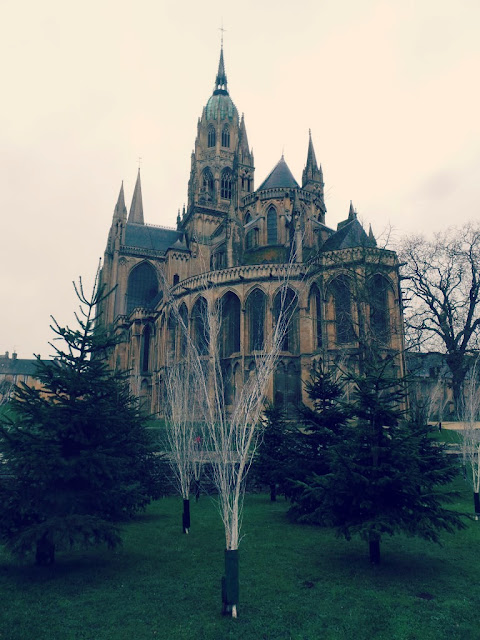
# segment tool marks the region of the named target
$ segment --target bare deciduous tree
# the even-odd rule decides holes
[[[472,352],[477,346],[480,317],[480,226],[468,224],[459,229],[454,228],[435,234],[432,241],[419,234],[405,238],[399,252],[401,260],[405,263],[403,273],[404,289],[408,303],[406,310],[406,321],[409,338],[425,349],[430,348],[445,351],[447,364],[452,374],[453,393],[456,411],[460,411],[462,387],[469,367],[467,354]]]
[[[202,461],[208,462],[218,494],[218,505],[225,532],[225,573],[223,594],[224,612],[236,618],[238,599],[238,554],[246,476],[250,467],[260,433],[259,424],[268,387],[271,382],[281,348],[297,299],[291,297],[288,283],[293,272],[298,277],[304,278],[305,265],[297,264],[294,255],[288,264],[271,266],[277,304],[271,331],[265,336],[264,349],[257,352],[254,358],[255,366],[234,388],[230,402],[226,402],[226,386],[232,383],[227,379],[224,361],[225,308],[215,297],[214,289],[206,273],[200,288],[205,304],[199,306],[200,319],[195,320],[196,327],[189,327],[175,310],[178,306],[174,299],[167,305],[179,320],[182,348],[181,358],[166,373],[168,415],[167,426],[170,430],[170,441],[178,477],[183,474],[184,496],[192,470],[192,461],[198,461],[198,433],[201,428]],[[200,330],[201,336],[195,335]]]

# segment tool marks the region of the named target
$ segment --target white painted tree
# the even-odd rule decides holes
[[[203,430],[202,425],[205,412],[202,405],[206,397],[202,372],[201,360],[190,335],[187,318],[180,309],[176,298],[169,296],[164,319],[166,330],[164,347],[166,365],[164,371],[165,396],[164,411],[166,438],[168,445],[168,459],[178,491],[183,500],[182,527],[184,533],[188,534],[191,522],[190,513],[190,496],[194,483],[197,500],[200,479],[203,467],[203,454],[201,443]],[[164,296],[170,295],[168,286],[164,283]]]
[[[170,464],[178,490],[183,499],[183,509],[182,522],[183,532],[188,534],[190,527],[190,498],[194,482],[198,488],[203,463],[203,453],[201,449],[201,429],[195,421],[195,413],[192,406],[194,398],[201,398],[203,394],[199,394],[195,391],[199,379],[189,360],[170,364],[166,369],[165,374],[166,403],[165,409],[166,433],[169,447],[168,454]]]
[[[246,477],[251,464],[261,430],[259,425],[268,388],[271,383],[283,340],[298,299],[292,296],[289,282],[292,276],[302,280],[305,276],[305,265],[297,264],[294,251],[288,264],[272,265],[270,286],[278,301],[270,331],[266,330],[263,349],[255,353],[255,366],[234,390],[232,401],[227,408],[225,392],[228,381],[224,370],[221,344],[224,316],[222,305],[215,297],[215,290],[206,272],[199,287],[204,304],[199,306],[200,316],[193,327],[189,326],[178,309],[178,301],[172,298],[168,301],[166,313],[173,313],[178,323],[179,339],[182,345],[173,366],[167,367],[165,378],[166,382],[167,426],[175,469],[185,498],[192,472],[197,462],[208,462],[218,494],[218,505],[225,532],[225,576],[223,580],[223,593],[224,613],[236,618],[239,592],[238,569],[238,557]]]
[[[204,424],[203,440],[210,455],[209,461],[214,482],[218,492],[218,505],[225,532],[225,576],[223,582],[224,613],[236,618],[239,595],[238,558],[245,487],[245,480],[253,458],[261,431],[260,421],[268,388],[273,376],[281,348],[296,302],[289,294],[288,283],[294,264],[272,266],[272,272],[276,272],[278,287],[276,292],[279,302],[272,327],[265,337],[264,350],[255,356],[255,367],[234,391],[231,404],[228,408],[225,399],[225,388],[229,382],[225,377],[225,371],[222,365],[221,342],[223,311],[221,305],[212,301],[205,307],[205,317],[204,324],[208,329],[209,346],[208,365],[202,368],[205,381]]]

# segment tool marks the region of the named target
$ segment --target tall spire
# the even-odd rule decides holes
[[[227,93],[228,95],[227,84],[227,78],[226,74],[223,53],[223,37],[222,40],[222,44],[221,49],[218,69],[216,77],[215,84],[214,94],[218,92]]]
[[[323,176],[321,171],[318,167],[311,134],[311,130],[309,128],[309,139],[306,165],[303,171],[302,178],[302,186],[304,187],[310,183],[319,183],[323,186]]]
[[[315,153],[313,145],[311,133],[311,129],[309,129],[309,140],[307,156],[307,162],[306,167],[312,171],[314,171],[318,169]]]
[[[141,186],[140,173],[140,167],[138,171],[136,183],[132,199],[128,220],[129,223],[144,224],[143,207]]]
[[[114,217],[122,217],[122,216],[126,217],[127,212],[125,204],[123,181],[122,179],[120,191],[114,211]]]

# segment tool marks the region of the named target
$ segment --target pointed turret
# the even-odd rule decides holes
[[[129,223],[144,224],[143,208],[142,195],[140,173],[140,167],[138,171],[136,183],[132,199],[128,220]]]
[[[357,214],[353,206],[352,200],[351,199],[350,204],[348,218],[348,222],[357,218]]]
[[[368,238],[371,245],[371,246],[376,247],[377,245],[376,239],[375,239],[372,228],[371,223],[369,226],[369,231]]]

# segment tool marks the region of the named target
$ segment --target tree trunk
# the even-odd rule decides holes
[[[369,540],[369,548],[370,562],[375,565],[380,564],[380,537],[371,537]]]
[[[276,500],[277,492],[277,488],[276,483],[271,483],[270,486],[270,500],[273,502],[277,501]]]
[[[55,545],[44,536],[36,542],[36,552],[35,561],[38,566],[48,566],[54,564],[55,560]]]
[[[222,579],[222,600],[223,604],[222,611],[222,615],[228,615],[232,617],[237,617],[237,607],[239,599],[239,573],[238,550],[239,549],[231,550],[226,549],[225,552],[225,575]]]
[[[477,517],[480,516],[480,497],[478,492],[474,492],[474,510]]]
[[[183,502],[183,512],[182,517],[183,533],[188,534],[190,526],[190,504],[189,499],[184,499]]]
[[[456,353],[454,354],[447,354],[446,359],[447,364],[449,367],[452,374],[452,386],[455,414],[456,418],[460,420],[463,419],[461,415],[463,403],[463,386],[468,368],[465,364],[465,354]]]

